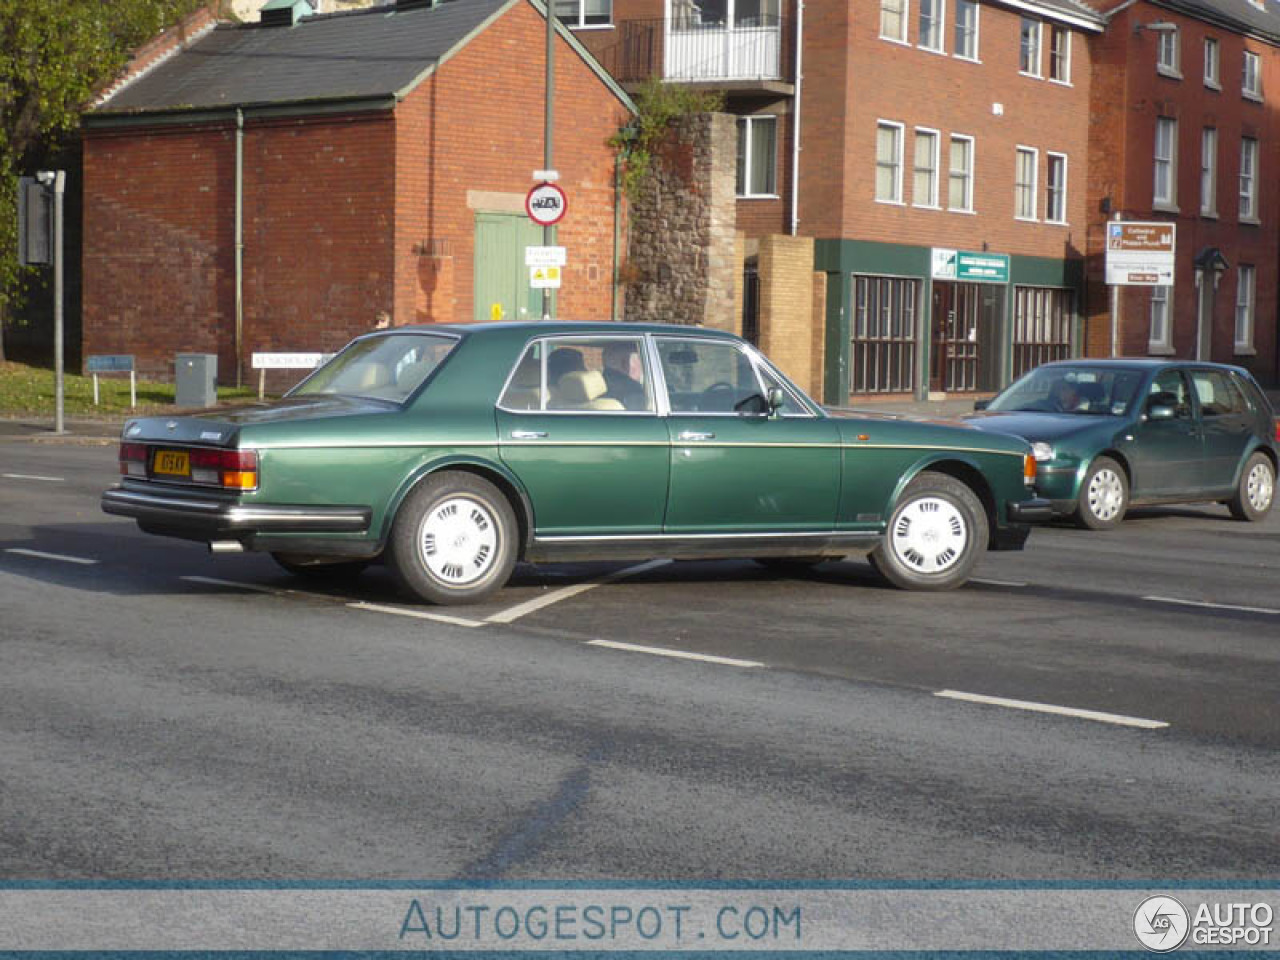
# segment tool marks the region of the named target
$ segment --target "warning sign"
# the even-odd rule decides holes
[[[561,268],[557,266],[530,267],[530,287],[534,289],[558,289],[561,285]]]

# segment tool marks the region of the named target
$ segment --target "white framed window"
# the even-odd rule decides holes
[[[1256,221],[1258,217],[1257,190],[1258,178],[1258,140],[1244,136],[1241,141],[1239,188],[1240,197],[1239,210],[1239,219],[1243,221]]]
[[[612,26],[612,0],[555,0],[554,5],[555,14],[567,26],[572,28]]]
[[[944,52],[945,10],[945,0],[918,0],[919,5],[918,26],[918,44],[921,48],[937,52]]]
[[[1237,291],[1236,295],[1234,345],[1236,353],[1252,353],[1254,345],[1255,297],[1256,271],[1253,265],[1240,264],[1237,268]]]
[[[912,201],[915,206],[934,208],[939,206],[938,188],[939,172],[940,136],[936,130],[917,128],[915,132],[913,177],[913,194]]]
[[[1050,26],[1049,63],[1049,80],[1065,84],[1071,84],[1071,61],[1072,31],[1065,26],[1055,24]]]
[[[950,138],[949,161],[948,206],[951,211],[966,212],[973,212],[974,139],[969,136],[954,134]]]
[[[902,204],[903,124],[889,121],[879,121],[877,126],[875,198],[876,202]]]
[[[1218,39],[1206,37],[1204,41],[1204,82],[1205,86],[1215,90],[1220,90],[1220,51]]]
[[[1242,94],[1250,99],[1261,100],[1263,96],[1261,77],[1261,63],[1259,55],[1246,50],[1243,55],[1242,72]]]
[[[976,0],[955,0],[953,55],[959,58],[976,61],[979,59],[979,19],[980,7]]]
[[[1047,222],[1062,224],[1067,223],[1067,183],[1068,157],[1063,154],[1047,152],[1045,218]]]
[[[1170,288],[1166,286],[1151,287],[1149,311],[1150,328],[1149,333],[1149,352],[1164,353],[1172,349],[1170,318],[1171,314],[1171,303]]]
[[[1156,60],[1157,72],[1163,75],[1177,78],[1181,78],[1180,59],[1180,32],[1177,28],[1168,30],[1157,31],[1157,56]]]
[[[1022,220],[1035,220],[1037,216],[1037,182],[1038,150],[1027,147],[1018,147],[1016,151],[1015,164],[1015,218]]]
[[[743,116],[738,118],[737,193],[739,197],[775,197],[776,193],[777,121],[776,116]]]
[[[1020,52],[1019,56],[1020,72],[1025,75],[1041,77],[1041,52],[1042,22],[1032,17],[1022,17],[1020,25]]]
[[[909,6],[909,0],[880,0],[880,38],[907,44]]]
[[[1217,217],[1216,193],[1218,140],[1216,128],[1207,127],[1202,129],[1200,212],[1202,216]]]
[[[1156,123],[1154,150],[1153,193],[1153,205],[1169,208],[1175,208],[1177,203],[1176,186],[1176,166],[1177,120],[1169,117],[1158,117]]]

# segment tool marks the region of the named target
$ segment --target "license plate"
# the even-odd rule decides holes
[[[158,450],[155,455],[153,466],[153,472],[158,475],[188,477],[190,473],[190,459],[188,451]]]

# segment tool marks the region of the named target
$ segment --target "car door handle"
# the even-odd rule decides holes
[[[710,440],[715,438],[714,432],[683,431],[678,435],[678,439],[682,441],[701,441]]]
[[[512,439],[522,440],[541,439],[545,438],[549,435],[546,431],[523,430],[513,430],[510,435]]]

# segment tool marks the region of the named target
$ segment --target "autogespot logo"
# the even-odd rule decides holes
[[[1134,915],[1134,932],[1144,947],[1154,952],[1164,953],[1177,949],[1186,940],[1190,925],[1190,917],[1184,906],[1177,900],[1169,896],[1157,895],[1148,898],[1140,904]]]

